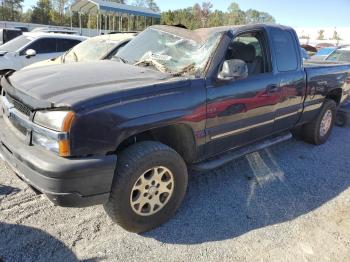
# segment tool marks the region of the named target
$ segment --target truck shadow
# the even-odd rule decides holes
[[[0,222],[0,262],[15,261],[47,261],[49,257],[51,261],[81,261],[75,255],[64,243],[45,232],[39,229],[16,224],[7,224]],[[103,258],[90,258],[82,261],[99,261]]]
[[[16,193],[20,191],[20,189],[9,186],[3,185],[0,184],[0,196],[4,196],[9,195],[13,193],[15,194]]]
[[[328,155],[322,147],[314,147],[295,140],[290,141],[246,156],[220,169],[204,175],[194,174],[190,175],[188,193],[183,205],[174,219],[157,229],[144,234],[145,237],[155,238],[160,242],[182,244],[196,244],[211,241],[217,241],[234,238],[253,230],[291,220],[312,211],[338,195],[350,186],[350,177],[347,172],[350,168],[350,161],[346,161],[350,154],[342,157],[343,161],[341,167],[337,167],[335,172]],[[317,157],[311,156],[310,151],[316,152]],[[322,168],[319,167],[322,160]]]

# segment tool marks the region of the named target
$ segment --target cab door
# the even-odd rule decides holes
[[[242,60],[247,64],[248,70],[248,76],[242,79],[226,81],[213,81],[213,84],[207,86],[207,121],[206,125],[207,143],[206,148],[209,155],[214,154],[250,143],[254,141],[270,135],[273,131],[276,106],[280,101],[281,94],[277,79],[273,74],[269,47],[265,31],[263,29],[251,32],[243,33],[232,39],[222,60],[228,60],[237,59]]]
[[[58,57],[61,53],[57,51],[57,46],[56,39],[54,38],[41,38],[39,39],[38,39],[33,42],[20,52],[20,58],[22,66],[23,67],[41,61],[53,58]],[[36,55],[34,56],[28,57],[26,56],[26,52],[28,49],[32,49],[36,51]]]

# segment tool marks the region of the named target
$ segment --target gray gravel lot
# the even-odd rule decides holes
[[[0,159],[0,260],[9,261],[75,261],[79,260],[96,261],[106,260],[119,261],[288,261],[350,261],[350,128],[341,129],[336,127],[329,141],[323,146],[315,147],[294,139],[261,151],[246,156],[222,168],[205,175],[191,174],[187,196],[175,218],[156,230],[140,235],[129,233],[111,223],[100,206],[81,209],[68,209],[53,206],[45,197],[36,195],[8,169]]]

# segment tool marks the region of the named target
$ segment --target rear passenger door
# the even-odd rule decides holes
[[[270,31],[270,38],[275,63],[274,70],[275,76],[278,80],[278,84],[280,99],[276,107],[276,113],[274,125],[274,131],[277,132],[290,129],[297,123],[303,109],[303,102],[306,90],[306,76],[302,65],[302,61],[300,51],[300,46],[298,42],[297,37],[293,31],[289,29],[271,28]]]

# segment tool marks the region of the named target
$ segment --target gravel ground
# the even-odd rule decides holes
[[[156,230],[140,235],[126,232],[116,225],[112,224],[100,206],[81,209],[71,209],[55,207],[43,196],[36,195],[22,182],[0,160],[0,260],[6,261],[99,261],[103,260],[116,261],[292,261],[350,261],[350,135],[349,128],[345,129],[336,128],[326,145],[316,147],[293,139],[264,150],[246,156],[209,174],[191,174],[187,196],[175,218]]]

